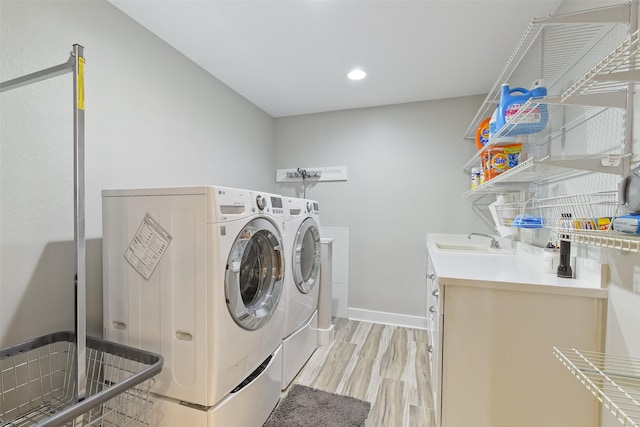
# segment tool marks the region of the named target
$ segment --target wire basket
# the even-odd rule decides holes
[[[87,376],[85,399],[79,401],[76,397],[76,382],[73,368],[75,355],[75,335],[70,332],[56,332],[7,349],[0,350],[0,427],[11,427],[36,426],[43,427],[72,426],[145,426],[144,415],[152,407],[149,391],[154,382],[153,377],[162,370],[163,358],[159,355],[87,336],[86,360]]]
[[[574,232],[579,231],[609,231],[612,218],[616,216],[619,206],[616,190],[554,197],[539,200],[543,218],[545,219],[545,227],[560,231]]]
[[[537,199],[529,199],[523,202],[511,202],[495,205],[496,215],[496,225],[507,227],[520,228],[543,228],[543,220],[541,214],[541,208]]]

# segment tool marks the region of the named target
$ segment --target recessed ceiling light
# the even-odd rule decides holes
[[[350,71],[347,76],[350,80],[361,80],[365,78],[367,73],[362,70],[358,69],[353,69],[355,70]]]

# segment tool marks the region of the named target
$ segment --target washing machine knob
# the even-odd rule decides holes
[[[256,202],[257,206],[261,211],[265,209],[266,205],[267,205],[266,200],[263,196],[259,195],[256,198]]]
[[[311,213],[313,211],[311,202],[307,202],[306,205],[306,207],[307,213]]]

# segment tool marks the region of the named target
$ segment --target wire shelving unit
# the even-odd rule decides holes
[[[625,356],[570,349],[557,348],[553,347],[553,353],[559,360],[602,404],[624,427],[640,427],[640,359]]]

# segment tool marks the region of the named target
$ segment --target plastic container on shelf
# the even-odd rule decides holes
[[[543,85],[542,81],[534,81],[532,90],[528,90],[520,87],[510,88],[508,84],[503,84],[501,88],[501,95],[499,104],[492,117],[491,134],[495,134],[512,120],[515,115],[519,114],[518,123],[508,127],[504,133],[505,136],[512,136],[536,133],[541,131],[546,127],[548,120],[548,112],[547,105],[543,103],[538,104],[525,110],[521,111],[524,104],[531,99],[543,99],[547,94],[547,90]]]
[[[471,189],[473,190],[482,185],[481,176],[482,172],[480,167],[473,167],[471,171]]]
[[[491,147],[484,152],[481,157],[481,165],[485,182],[490,180],[512,168],[518,165],[519,161],[519,157],[522,150],[522,143],[512,143],[506,145]]]
[[[476,131],[476,146],[480,151],[483,147],[489,140],[491,135],[490,128],[490,122],[491,118],[485,118],[479,125]]]
[[[495,201],[488,206],[497,231],[501,237],[506,237],[510,235],[515,234],[516,230],[512,227],[512,223],[517,214],[516,203],[513,202],[512,195],[502,194],[498,194]]]
[[[498,112],[498,108],[496,108],[493,112],[489,120],[489,139],[493,139],[501,127],[498,124],[497,120]]]

